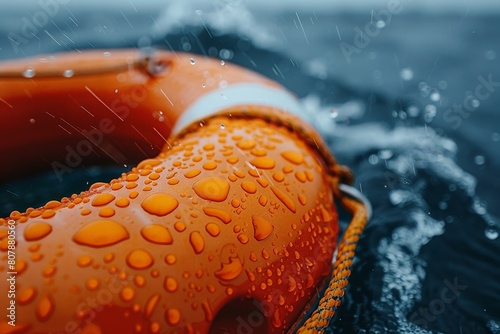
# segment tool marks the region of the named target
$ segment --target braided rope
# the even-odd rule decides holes
[[[345,209],[354,214],[351,222],[345,232],[339,246],[336,260],[334,264],[334,269],[332,277],[323,297],[321,299],[317,308],[301,327],[297,331],[298,334],[312,333],[324,333],[335,313],[341,304],[345,291],[347,287],[356,247],[360,237],[368,221],[368,217],[367,210],[363,204],[344,195],[340,200]]]

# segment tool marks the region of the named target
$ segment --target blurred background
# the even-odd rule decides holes
[[[375,214],[361,241],[348,293],[330,331],[340,333],[500,333],[500,206],[498,194],[500,182],[500,2],[493,0],[428,1],[392,0],[340,1],[336,0],[282,1],[247,0],[149,1],[44,0],[36,1],[19,0],[0,4],[0,60],[73,50],[152,47],[201,54],[236,63],[261,73],[283,84],[299,97],[303,108],[340,162],[351,167],[356,176],[356,185],[372,202]],[[60,184],[52,173],[0,184],[2,215],[80,191],[93,182],[109,180],[128,168],[121,166],[84,166]]]

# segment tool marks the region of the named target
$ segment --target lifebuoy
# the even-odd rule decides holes
[[[2,333],[246,333],[322,332],[341,303],[357,241],[369,217],[369,205],[351,197],[360,197],[343,183],[349,182],[349,170],[338,165],[316,132],[303,120],[295,98],[275,82],[237,66],[200,56],[168,52],[144,53],[126,50],[109,52],[89,51],[7,62],[0,65],[1,155],[11,159],[1,165],[1,181],[44,169],[52,169],[60,180],[81,164],[143,160],[128,172],[107,183],[95,183],[89,190],[47,203],[44,207],[15,211],[0,221],[0,239],[2,284],[1,308],[11,316],[1,320]],[[338,243],[338,220],[334,200],[338,200],[355,215],[342,240]],[[7,296],[11,282],[15,282],[13,296]],[[318,291],[325,291],[318,301]],[[334,266],[331,260],[337,249]]]

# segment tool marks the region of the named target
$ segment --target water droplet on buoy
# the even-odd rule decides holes
[[[190,63],[191,65],[195,65],[195,60],[192,58],[190,58]]]
[[[224,224],[227,224],[231,222],[231,217],[229,213],[221,209],[209,207],[204,207],[203,209],[204,213],[208,216],[217,218],[221,220]]]
[[[42,274],[43,274],[44,277],[49,278],[53,276],[57,272],[57,268],[53,266],[49,266],[44,269]]]
[[[241,140],[236,143],[236,145],[237,147],[243,150],[249,150],[255,147],[257,143],[253,140]]]
[[[39,302],[36,307],[35,313],[39,321],[45,321],[49,319],[49,318],[52,314],[54,310],[54,306],[53,302],[51,298],[47,296],[44,296]]]
[[[153,224],[145,227],[141,229],[141,234],[143,238],[152,243],[168,245],[173,243],[173,239],[171,234],[167,227],[157,224]]]
[[[176,263],[176,256],[172,254],[167,254],[165,258],[165,262],[170,265],[172,265]]]
[[[270,222],[263,218],[257,215],[252,215],[251,220],[252,218],[252,222],[254,229],[254,237],[257,241],[261,241],[267,238],[273,231],[274,227]]]
[[[220,61],[221,66],[224,66],[225,65],[225,61],[223,60]]]
[[[92,259],[91,257],[87,255],[83,255],[78,258],[77,263],[78,266],[83,268],[88,266],[92,264]]]
[[[24,231],[24,237],[26,241],[34,241],[39,240],[50,234],[52,230],[52,226],[50,224],[43,222],[34,222],[29,225],[28,225]]]
[[[296,288],[297,285],[295,280],[292,276],[288,276],[288,292],[293,292]]]
[[[31,68],[26,69],[23,73],[23,77],[28,78],[33,78],[35,75],[35,70]]]
[[[94,278],[90,278],[86,283],[86,286],[89,291],[95,291],[100,285],[100,281],[98,279]]]
[[[181,318],[181,314],[179,310],[175,309],[168,309],[166,312],[165,317],[167,322],[170,326],[174,326],[178,324],[180,322]]]
[[[275,163],[274,159],[267,157],[258,157],[256,158],[255,158],[251,161],[250,162],[252,165],[258,168],[265,169],[270,169],[274,168],[275,164]]]
[[[226,181],[220,178],[216,177],[209,177],[196,182],[193,186],[193,189],[198,196],[203,199],[208,200],[219,202],[223,201],[227,198],[230,188],[230,184]]]
[[[125,227],[115,221],[109,220],[97,220],[86,225],[77,232],[73,237],[73,241],[82,245],[94,247],[103,247],[112,245],[127,239],[129,238],[129,234]]]
[[[205,226],[205,231],[206,229],[207,233],[213,237],[217,237],[220,233],[220,229],[218,225],[215,223],[207,223]]]
[[[153,215],[159,216],[163,216],[167,215],[173,211],[178,207],[178,201],[173,197],[169,195],[162,193],[156,193],[149,196],[141,203],[141,207],[147,212]]]
[[[127,255],[126,261],[129,266],[133,269],[141,270],[142,269],[146,269],[152,266],[154,261],[152,255],[148,252],[144,250],[138,249],[140,250],[135,250],[131,252]]]
[[[160,294],[155,294],[151,296],[147,302],[145,308],[145,314],[147,318],[150,318],[154,311],[157,305],[160,298]]]
[[[174,292],[177,291],[178,287],[178,285],[177,280],[171,277],[167,276],[165,279],[164,283],[164,287],[166,291],[170,292]]]
[[[253,194],[255,194],[257,191],[257,187],[255,183],[251,181],[245,181],[241,184],[241,188],[248,193]]]
[[[36,294],[36,289],[32,287],[30,287],[23,290],[19,293],[17,297],[18,298],[17,300],[20,305],[25,305],[30,303],[35,299],[37,292]]]
[[[128,286],[124,288],[123,288],[121,292],[120,293],[120,299],[124,302],[130,302],[135,296],[135,291],[132,287]]]
[[[288,209],[294,213],[296,212],[296,207],[292,199],[282,191],[278,188],[273,186],[272,185],[271,190],[274,194]]]
[[[91,204],[93,205],[91,206],[101,206],[106,205],[113,201],[115,198],[115,196],[111,194],[107,193],[103,193],[105,194],[100,194],[93,199]]]
[[[204,250],[205,246],[205,242],[203,236],[198,231],[194,231],[190,233],[189,237],[189,241],[193,249],[196,254],[199,254]]]
[[[217,164],[215,162],[211,161],[208,161],[203,164],[203,169],[208,170],[213,170],[217,168]]]
[[[67,78],[69,78],[73,76],[74,75],[74,71],[71,69],[67,69],[63,72],[63,76]]]
[[[201,171],[197,169],[194,169],[190,170],[184,174],[184,177],[188,178],[192,178],[198,176],[201,172]]]
[[[281,156],[288,161],[292,163],[297,165],[301,164],[304,160],[304,158],[302,154],[298,152],[294,151],[285,151],[281,153]]]
[[[237,257],[232,257],[228,260],[231,262],[227,263],[222,263],[221,268],[221,269],[215,272],[214,275],[218,278],[222,280],[229,281],[234,279],[238,277],[241,273],[243,269],[243,266],[240,259]]]
[[[36,120],[32,118],[28,121],[32,124],[33,124],[37,121]]]

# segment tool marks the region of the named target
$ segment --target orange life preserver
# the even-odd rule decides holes
[[[0,322],[1,333],[242,333],[323,332],[340,303],[347,283],[357,241],[367,221],[370,210],[346,184],[350,178],[349,170],[338,165],[317,133],[303,119],[295,97],[273,81],[234,65],[200,56],[168,52],[145,53],[134,50],[106,52],[88,51],[0,63],[0,154],[7,160],[2,163],[0,177],[3,181],[45,169],[53,169],[60,181],[78,165],[94,163],[140,161],[134,169],[107,183],[96,183],[85,192],[49,202],[42,207],[13,212],[0,222],[1,278],[0,308],[8,313]],[[340,201],[355,216],[338,244],[338,221],[334,200]],[[318,302],[318,291],[325,291]]]

